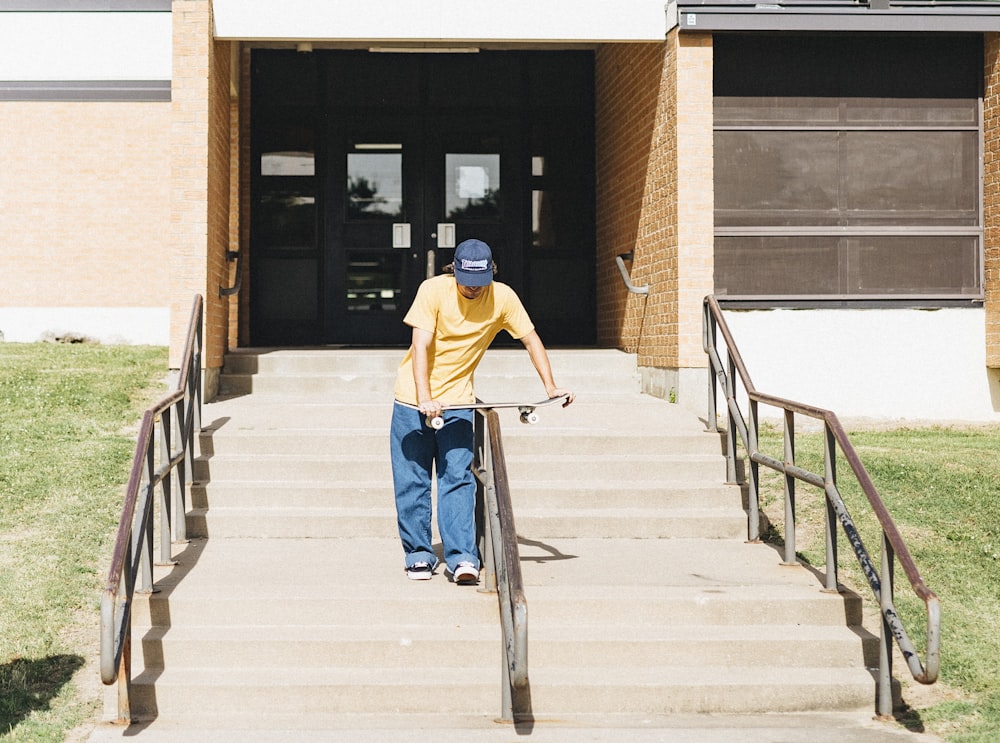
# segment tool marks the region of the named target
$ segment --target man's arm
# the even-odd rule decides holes
[[[547,352],[537,332],[533,330],[520,339],[528,352],[530,358],[544,386],[549,398],[568,395],[564,407],[573,402],[576,394],[571,391],[557,387],[554,380]]]
[[[428,416],[439,416],[442,411],[442,404],[432,398],[429,376],[429,350],[434,337],[432,332],[414,327],[412,333],[412,369],[418,403],[418,410]]]

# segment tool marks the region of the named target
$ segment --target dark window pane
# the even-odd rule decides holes
[[[428,101],[430,105],[448,108],[458,108],[470,106],[513,107],[518,105],[521,97],[521,69],[518,56],[499,53],[481,52],[474,54],[450,54],[430,55],[427,59],[429,73],[428,86]]]
[[[894,98],[978,98],[982,74],[982,35],[915,34],[909,35],[836,33],[827,35],[751,34],[717,34],[713,40],[714,68],[714,91],[716,96],[804,96]]]
[[[721,226],[776,225],[836,225],[839,219],[838,208],[839,195],[838,138],[837,132],[759,131],[723,131],[715,133],[715,195],[716,223]]]
[[[347,290],[347,308],[349,312],[366,311],[393,311],[399,308],[399,302],[402,286],[403,255],[397,252],[389,253],[382,251],[348,251]]]
[[[975,295],[979,293],[980,279],[978,238],[965,236],[913,237],[878,236],[848,240],[848,257],[850,294],[900,294]]]
[[[373,53],[365,52],[326,52],[329,63],[327,70],[327,100],[333,108],[372,107],[409,107],[418,105],[421,87],[419,83],[419,65],[414,63],[413,55]]]
[[[268,106],[306,106],[315,104],[316,100],[317,73],[316,54],[302,54],[292,51],[264,50],[253,50],[253,67],[252,96],[255,101],[266,101]]]
[[[529,105],[536,108],[573,107],[585,110],[592,106],[593,86],[593,53],[588,51],[562,53],[538,52],[525,55],[527,74],[527,100]]]
[[[315,194],[310,185],[300,188],[262,187],[257,214],[257,229],[255,235],[258,239],[260,246],[269,249],[293,249],[314,248],[316,244],[316,203]]]
[[[261,275],[267,275],[267,280],[259,283],[257,299],[261,316],[274,321],[316,321],[318,305],[317,262],[311,259],[263,259],[259,268]]]
[[[744,237],[717,237],[715,241],[715,292],[722,295],[767,296],[835,295],[842,293],[840,278],[839,240],[835,237],[796,236],[792,237],[748,236]]]
[[[494,153],[445,153],[445,210],[448,219],[497,219],[500,213],[500,191],[501,187],[500,154]]]
[[[349,153],[347,157],[347,175],[348,219],[398,219],[403,213],[403,196],[402,173],[403,153],[399,152],[359,152]]]
[[[268,121],[259,123],[255,130],[260,152],[260,172],[262,176],[315,176],[315,131],[313,125],[296,122]]]
[[[938,224],[944,221],[952,224],[975,225],[978,218],[978,165],[976,132],[862,132],[844,132],[845,207],[855,216],[852,223],[897,225],[914,224]]]

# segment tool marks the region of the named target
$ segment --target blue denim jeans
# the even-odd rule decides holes
[[[436,430],[426,425],[424,415],[414,409],[395,402],[390,431],[390,443],[398,526],[407,568],[418,562],[427,562],[435,567],[438,561],[432,545],[432,479],[435,466],[437,475],[437,523],[443,546],[444,559],[450,571],[454,572],[460,562],[468,561],[479,568],[475,518],[476,486],[472,471],[473,441],[472,410],[445,411],[443,428]]]

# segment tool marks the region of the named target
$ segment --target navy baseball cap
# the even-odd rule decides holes
[[[483,241],[476,239],[470,239],[462,242],[456,247],[454,258],[454,271],[457,283],[466,286],[488,286],[493,280],[493,261],[490,247]]]

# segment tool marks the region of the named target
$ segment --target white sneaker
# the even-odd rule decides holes
[[[453,575],[453,579],[456,584],[466,585],[478,583],[479,577],[479,572],[471,562],[460,562],[456,568]]]
[[[423,562],[418,562],[406,568],[406,572],[409,579],[414,580],[430,580],[433,574],[433,568],[430,563],[421,561]]]

